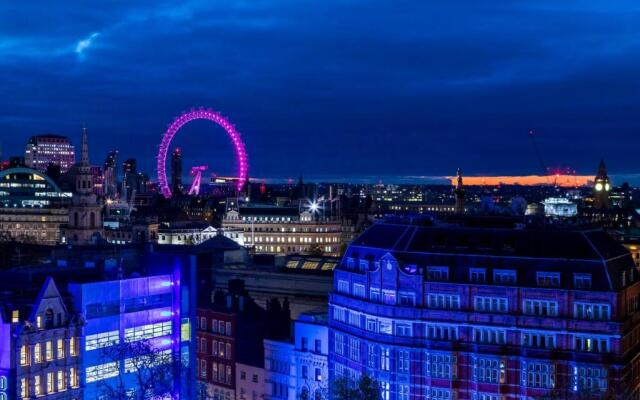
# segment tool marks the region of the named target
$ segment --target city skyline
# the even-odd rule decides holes
[[[463,12],[453,12],[450,5],[410,4],[393,7],[376,1],[347,4],[333,1],[312,6],[294,2],[237,3],[213,6],[197,1],[179,6],[163,3],[73,8],[80,18],[70,19],[54,6],[37,13],[28,5],[3,5],[3,21],[0,71],[13,78],[3,86],[1,125],[4,156],[21,154],[29,137],[48,132],[69,136],[77,145],[83,121],[91,133],[93,164],[103,160],[109,150],[118,148],[122,159],[137,157],[141,169],[153,175],[156,149],[166,125],[184,110],[200,106],[211,107],[230,119],[245,139],[253,176],[270,178],[327,177],[402,179],[409,177],[451,176],[459,166],[468,176],[538,174],[542,171],[527,132],[536,130],[538,146],[548,166],[570,167],[587,176],[594,173],[599,160],[604,157],[615,184],[639,182],[634,149],[638,139],[637,51],[635,17],[640,10],[631,2],[618,3],[615,7],[591,2],[483,5],[467,3]],[[185,169],[207,163],[211,171],[225,175],[233,172],[233,154],[222,129],[204,122],[194,123],[176,144],[185,149]],[[52,30],[45,27],[57,21],[61,27]]]

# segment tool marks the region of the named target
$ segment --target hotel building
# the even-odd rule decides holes
[[[330,296],[329,371],[331,381],[342,376],[355,383],[365,372],[379,383],[382,400],[444,399],[502,400],[532,398],[577,398],[583,396],[638,396],[640,327],[638,312],[640,304],[640,284],[636,267],[628,251],[601,230],[579,231],[434,227],[385,224],[375,224],[351,244],[334,274],[334,291]]]

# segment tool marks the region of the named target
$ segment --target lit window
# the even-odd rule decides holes
[[[537,272],[536,277],[537,285],[543,287],[555,287],[560,286],[560,272]]]

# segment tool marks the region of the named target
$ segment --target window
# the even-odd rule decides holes
[[[226,322],[226,335],[231,336],[232,334],[231,322]]]
[[[302,377],[303,379],[307,379],[308,377],[308,367],[305,365],[304,364],[301,368]]]
[[[90,383],[114,377],[119,375],[119,362],[110,362],[104,364],[88,367],[86,368],[85,372],[86,382]]]
[[[321,341],[320,339],[316,339],[315,342],[315,352],[317,353],[321,353],[322,351]]]
[[[356,297],[362,298],[366,298],[365,291],[365,286],[361,284],[354,284],[353,287],[353,296]]]
[[[591,274],[579,273],[575,273],[574,276],[574,288],[577,289],[587,289],[591,288],[592,282]]]
[[[46,393],[53,393],[54,391],[54,376],[53,372],[48,372],[46,375]]]
[[[501,329],[481,328],[473,328],[473,342],[478,343],[501,344],[506,344],[506,331]]]
[[[477,311],[488,312],[501,313],[505,313],[508,311],[508,307],[507,298],[505,298],[474,296],[474,309]]]
[[[536,272],[536,281],[538,286],[545,287],[555,287],[560,286],[560,272]]]
[[[431,266],[427,268],[427,275],[429,280],[436,281],[447,281],[449,278],[449,268],[445,266]]]
[[[415,304],[415,295],[414,293],[406,292],[401,292],[398,294],[399,298],[399,303],[400,305],[409,306],[414,306]]]
[[[382,334],[386,334],[391,335],[392,333],[392,320],[390,319],[385,319],[382,318],[378,319],[378,332]]]
[[[343,308],[336,307],[334,306],[333,316],[334,320],[342,322],[346,322],[346,310]]]
[[[349,311],[349,324],[355,326],[360,327],[360,314],[353,311]]]
[[[553,389],[555,386],[555,368],[553,364],[546,363],[532,362],[531,363],[523,362],[521,376],[523,385],[528,387],[549,389]]]
[[[409,400],[409,386],[407,385],[402,385],[402,384],[398,386],[398,400]]]
[[[60,359],[61,359],[65,357],[64,344],[64,340],[62,339],[58,339],[57,342],[57,350],[56,348],[57,358]]]
[[[610,306],[607,304],[585,303],[579,302],[574,304],[574,317],[578,319],[599,320],[610,320]]]
[[[241,371],[240,375],[240,379],[242,380],[246,380],[246,371]]]
[[[388,382],[381,381],[380,384],[380,396],[382,400],[389,400],[390,398],[390,383]]]
[[[437,388],[433,387],[429,388],[427,387],[426,389],[428,398],[432,399],[433,400],[451,400],[455,398],[454,396],[454,392],[450,390],[446,389]]]
[[[383,299],[382,299],[385,304],[389,304],[394,305],[396,304],[396,292],[392,290],[383,290],[382,293]]]
[[[200,317],[200,329],[203,330],[207,330],[207,321],[205,317]]]
[[[29,384],[26,378],[21,378],[20,383],[20,390],[21,398],[25,399],[29,397]]]
[[[34,378],[34,393],[36,397],[38,397],[42,395],[42,386],[41,377],[40,375],[36,375]]]
[[[506,367],[505,362],[499,359],[489,358],[478,358],[474,359],[473,370],[473,376],[475,381],[479,382],[496,384],[505,382],[506,374]]]
[[[404,350],[398,350],[398,358],[397,369],[399,373],[409,373],[410,358],[410,354],[408,351]]]
[[[303,337],[301,339],[301,348],[303,351],[307,351],[308,347],[308,338],[304,337]]]
[[[19,310],[14,310],[12,311],[12,315],[11,322],[14,323],[18,323],[19,321]]]
[[[351,360],[358,361],[360,360],[360,342],[358,339],[354,338],[349,338],[349,350],[350,354],[349,355]]]
[[[406,323],[396,323],[396,335],[398,336],[407,337],[411,337],[412,335],[412,328],[410,324]]]
[[[71,367],[69,371],[69,379],[71,387],[76,388],[79,386],[77,370],[75,367]]]
[[[523,312],[528,315],[545,316],[558,316],[558,302],[554,301],[535,300],[525,299],[524,302],[524,308]]]
[[[456,357],[445,353],[427,353],[425,358],[426,362],[425,370],[427,375],[436,378],[442,378],[451,379],[457,377],[457,361]]]
[[[217,333],[218,323],[218,321],[214,319],[211,324],[211,330],[213,333]]]
[[[143,325],[131,328],[125,329],[125,342],[132,342],[170,335],[172,334],[172,322],[170,321],[163,322]],[[206,353],[206,348],[202,351]]]
[[[345,343],[343,334],[335,333],[334,338],[334,349],[335,353],[340,355],[344,355],[344,349]]]
[[[77,338],[75,337],[69,339],[69,350],[70,356],[77,356]]]
[[[573,366],[572,371],[573,391],[585,392],[606,391],[608,387],[607,380],[608,373],[606,368],[602,367],[588,366]]]
[[[441,325],[427,325],[426,330],[426,334],[427,338],[431,339],[450,340],[457,340],[457,327],[453,326]]]
[[[486,269],[482,268],[471,268],[469,271],[469,280],[470,282],[474,282],[481,283],[486,282]]]
[[[512,285],[517,283],[517,272],[514,270],[494,270],[493,277],[494,283],[498,283],[503,284]]]
[[[322,381],[322,372],[321,368],[315,368],[315,380],[319,382],[320,381]]]
[[[218,324],[218,333],[222,335],[226,334],[225,333],[225,326],[224,321],[219,321]]]
[[[199,342],[200,348],[200,352],[205,353],[207,353],[207,342],[206,338],[200,338],[200,344]]]
[[[338,282],[338,286],[337,288],[338,292],[342,293],[349,294],[349,282],[344,280],[339,280]]]
[[[201,358],[200,363],[199,369],[200,375],[199,373],[200,377],[206,378],[207,376],[207,367],[206,360],[202,359]]]
[[[380,350],[380,369],[383,371],[389,371],[390,369],[390,349],[386,347],[381,347]]]
[[[380,291],[379,289],[371,288],[370,291],[370,300],[376,302],[380,302],[381,297],[380,296]]]
[[[29,365],[29,354],[27,345],[22,345],[20,348],[20,365],[23,366]]]
[[[378,368],[379,362],[379,357],[377,352],[377,348],[375,345],[369,344],[367,346],[367,365],[368,367],[373,369]]]
[[[117,330],[96,334],[86,336],[85,346],[85,350],[88,351],[106,347],[113,345],[119,344],[120,341],[119,336],[119,332]]]
[[[447,309],[460,309],[460,297],[457,295],[442,294],[434,293],[430,293],[428,296],[428,305],[430,308]]]
[[[42,362],[42,358],[41,345],[40,343],[36,343],[34,347],[34,363],[37,364]]]
[[[53,358],[53,343],[50,341],[46,341],[45,344],[45,360],[47,361],[51,361]]]
[[[609,351],[609,339],[600,337],[574,336],[574,346],[575,350],[579,351],[601,353],[605,353]]]
[[[556,336],[552,334],[540,332],[531,332],[523,331],[521,335],[521,346],[540,348],[552,349],[556,348]]]

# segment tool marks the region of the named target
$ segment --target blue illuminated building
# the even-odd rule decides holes
[[[329,369],[330,381],[343,377],[355,384],[365,372],[379,383],[383,400],[444,399],[503,400],[533,398],[566,398],[616,396],[637,398],[639,385],[640,281],[632,258],[624,248],[601,230],[581,231],[481,228],[375,224],[350,245],[334,275],[334,290],[330,297]]]

